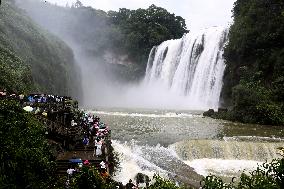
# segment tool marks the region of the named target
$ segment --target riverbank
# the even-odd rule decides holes
[[[252,116],[249,114],[244,115],[243,111],[239,113],[235,110],[230,110],[226,108],[218,108],[217,112],[213,109],[209,109],[208,111],[203,112],[203,116],[210,117],[214,119],[220,119],[234,122],[239,123],[248,124],[252,124],[276,126],[284,126],[282,122],[283,121],[278,122],[274,122],[274,124],[271,124],[271,122],[266,122],[262,120],[266,119],[269,120],[269,114],[265,115],[266,116],[260,115],[262,114]],[[280,116],[276,119],[283,120],[284,118],[283,116]],[[264,116],[262,118],[258,119],[256,118],[261,116],[262,116]]]

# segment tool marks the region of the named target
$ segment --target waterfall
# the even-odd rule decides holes
[[[145,78],[144,81],[145,85],[151,88],[158,86],[161,88],[160,93],[166,93],[172,97],[184,99],[184,103],[190,108],[197,109],[218,108],[224,70],[225,70],[225,66],[223,58],[223,49],[226,42],[228,33],[226,29],[218,27],[214,27],[195,33],[191,32],[185,35],[180,39],[166,41],[152,49],[148,60]]]
[[[243,160],[251,160],[256,161],[265,162],[266,160],[271,161],[272,159],[280,157],[277,148],[284,146],[284,141],[275,142],[271,141],[249,141],[229,140],[225,141],[221,140],[190,140],[186,141],[182,141],[172,145],[179,157],[186,161],[191,161],[195,159],[202,159],[206,158],[210,159]]]

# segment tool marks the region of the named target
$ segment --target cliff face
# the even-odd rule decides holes
[[[41,28],[28,17],[25,12],[19,9],[15,6],[14,1],[4,1],[0,7],[0,48],[3,53],[0,53],[1,65],[6,66],[11,65],[7,56],[9,54],[14,56],[17,61],[12,61],[16,70],[20,70],[24,67],[27,71],[26,73],[31,75],[31,82],[27,82],[23,83],[26,92],[31,92],[52,93],[62,95],[77,95],[76,92],[71,90],[74,85],[78,84],[79,78],[75,71],[76,68],[72,50],[62,41]],[[16,79],[21,82],[20,77],[14,78],[16,77],[11,70],[5,69],[7,70],[4,75],[0,75],[1,80],[4,77],[11,77],[11,80]],[[11,84],[1,84],[0,88],[9,88],[9,90],[22,90],[24,89],[10,87]]]

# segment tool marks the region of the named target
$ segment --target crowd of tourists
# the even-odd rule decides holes
[[[103,160],[99,163],[99,167],[94,167],[89,160],[82,161],[82,159],[77,157],[76,152],[73,153],[73,157],[69,161],[70,165],[66,172],[67,174],[66,187],[70,186],[71,179],[77,174],[81,172],[83,167],[92,168],[97,169],[102,177],[106,180],[110,178],[108,169],[109,163],[106,158],[107,150],[107,145],[106,143],[110,136],[110,129],[108,125],[102,122],[99,117],[91,114],[85,113],[81,113],[79,117],[74,117],[74,114],[69,114],[70,117],[64,120],[64,125],[68,124],[72,127],[79,127],[81,132],[81,142],[84,146],[85,150],[88,148],[93,148],[93,159],[101,159]],[[52,121],[57,121],[62,119],[58,119],[59,112],[63,113],[70,110],[72,108],[78,108],[78,103],[70,98],[72,97],[54,95],[40,94],[30,94],[28,95],[12,93],[8,93],[4,90],[0,90],[0,99],[11,99],[19,101],[25,111],[31,112],[31,113],[45,117]],[[121,183],[117,183],[117,188],[122,189],[134,189],[138,188],[138,183],[134,184],[131,179],[125,186]],[[65,115],[64,119],[67,117]]]
[[[76,152],[73,153],[73,157],[69,160],[70,162],[70,166],[67,170],[67,180],[66,185],[68,186],[70,184],[72,177],[78,173],[80,173],[83,167],[93,168],[98,170],[102,178],[106,180],[110,178],[108,169],[109,163],[106,158],[107,152],[107,146],[106,142],[109,138],[110,132],[109,126],[102,122],[101,122],[99,117],[87,113],[83,113],[79,120],[71,120],[71,127],[78,126],[82,128],[82,137],[81,142],[84,146],[86,151],[88,147],[89,148],[93,148],[93,153],[92,151],[93,159],[101,159],[100,165],[92,165],[90,161],[86,160],[82,161],[81,158],[77,158]]]
[[[20,103],[24,108],[24,110],[31,112],[35,114],[41,114],[45,116],[48,116],[48,114],[52,114],[55,112],[66,111],[71,109],[72,108],[78,108],[78,103],[77,101],[73,101],[71,97],[65,96],[54,95],[40,94],[31,94],[25,95],[23,94],[9,93],[4,90],[0,90],[0,99],[11,99],[19,101]]]
[[[106,137],[108,137],[110,132],[109,126],[102,122],[101,122],[99,117],[89,114],[85,113],[83,116],[82,128],[84,133],[82,141],[86,148],[90,143],[90,142],[93,143],[94,149],[93,157],[94,156],[99,156],[103,155],[103,151],[104,153],[106,149],[105,146],[106,146],[105,141]],[[72,119],[71,125],[75,125],[78,123],[74,123]]]
[[[27,104],[42,103],[55,103],[60,104],[60,103],[64,104],[68,101],[72,100],[72,98],[67,96],[62,96],[46,94],[28,94],[28,95],[13,93],[9,93],[5,90],[0,90],[0,98],[14,99],[22,102],[26,102]]]

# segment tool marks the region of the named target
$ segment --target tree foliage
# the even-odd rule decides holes
[[[82,172],[78,173],[73,180],[70,185],[72,189],[79,189],[83,188],[90,189],[111,189],[116,188],[115,184],[116,184],[114,181],[109,178],[107,179],[106,177],[106,179],[102,177],[97,169],[93,168],[83,167]]]
[[[223,95],[227,103],[233,107],[232,119],[245,122],[280,125],[284,123],[283,113],[284,107],[283,103],[284,79],[284,17],[283,13],[284,9],[284,2],[281,0],[237,0],[234,5],[233,14],[234,22],[230,29],[229,38],[229,42],[225,49],[224,54],[227,66],[225,73],[224,82]]]
[[[0,100],[0,177],[0,184],[1,188],[48,188],[50,179],[54,165],[51,160],[53,158],[49,150],[48,144],[44,135],[44,127],[37,122],[30,114],[25,112],[16,102],[8,100]]]
[[[170,180],[165,179],[161,177],[158,175],[154,175],[153,180],[154,178],[154,182],[149,186],[149,189],[181,189],[180,187],[175,184],[175,183]]]
[[[184,34],[188,32],[186,27],[185,20],[181,17],[174,14],[169,13],[166,9],[152,5],[149,8],[145,9],[130,10],[125,8],[121,8],[118,12],[113,11],[109,11],[108,13],[114,26],[119,28],[122,33],[124,43],[119,42],[116,46],[129,53],[130,57],[137,62],[141,62],[145,63],[152,47],[161,43],[166,40],[171,39],[175,39],[179,38]]]

